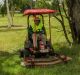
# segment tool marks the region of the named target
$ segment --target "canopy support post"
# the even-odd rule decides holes
[[[50,43],[52,43],[51,40],[51,28],[50,17],[50,13],[49,16],[49,27],[50,39]]]
[[[28,15],[27,22],[27,31],[29,27],[29,16],[31,15]],[[27,37],[29,40],[28,30],[27,32]]]

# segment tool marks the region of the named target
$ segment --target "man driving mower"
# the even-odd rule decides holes
[[[40,18],[36,16],[34,16],[34,25],[31,25],[32,29],[32,35],[33,45],[34,49],[40,48],[38,46],[40,43],[44,45],[45,47],[46,45],[46,38],[44,34],[45,34],[45,32],[42,22]],[[38,42],[41,41],[43,42]]]
[[[26,57],[28,57],[35,54],[35,52],[37,52],[36,55],[39,51],[40,50],[44,50],[46,46],[46,38],[45,33],[46,35],[45,29],[42,23],[41,18],[37,17],[39,16],[34,16],[33,14],[33,18],[34,24],[29,26],[28,29],[28,39],[26,39],[24,47],[24,50],[22,50],[21,55],[22,58],[25,54]]]

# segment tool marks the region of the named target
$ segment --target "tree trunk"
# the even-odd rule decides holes
[[[9,24],[8,27],[11,27],[13,24],[11,15],[9,9],[9,5],[8,0],[6,0],[6,2],[7,14]]]
[[[80,43],[80,0],[67,0],[68,10],[71,21],[71,26],[73,29],[75,33],[74,33],[76,41],[79,43]]]

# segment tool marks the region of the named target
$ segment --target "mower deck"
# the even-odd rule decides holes
[[[64,58],[66,57],[64,55],[60,55],[60,57],[55,56],[51,56],[48,58],[35,58],[31,60],[25,60],[25,65],[28,66],[47,66],[57,64],[62,62],[66,62],[72,59],[73,58],[68,57]]]

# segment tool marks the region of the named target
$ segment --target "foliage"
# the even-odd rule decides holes
[[[10,11],[12,11],[12,7],[15,7],[13,9],[18,11],[19,9],[19,11],[25,8],[27,8],[31,5],[31,1],[27,0],[18,0],[20,1],[16,0],[9,0],[9,7]],[[1,9],[0,9],[2,14],[6,12],[6,0],[4,0],[4,4],[2,5]]]
[[[4,17],[6,13],[6,5],[4,4],[3,6],[1,3],[0,8],[0,12],[2,15]]]
[[[45,2],[48,0],[40,0],[36,2],[36,8],[51,8],[51,4],[50,6],[49,2]]]
[[[51,8],[57,10],[58,10],[58,4],[57,0],[52,0],[52,4]]]
[[[16,0],[9,0],[9,7],[11,11],[13,6],[14,8],[14,10],[23,10],[29,8],[29,9],[32,8],[36,8],[34,7],[39,8],[46,8],[53,9],[57,9],[57,0],[36,0],[36,2],[35,2],[32,0],[18,0],[20,1]],[[6,0],[4,0],[4,4],[2,8],[5,7],[5,1]],[[4,9],[2,10],[3,14],[5,11],[3,11]],[[5,9],[6,9],[7,8],[5,8]]]

